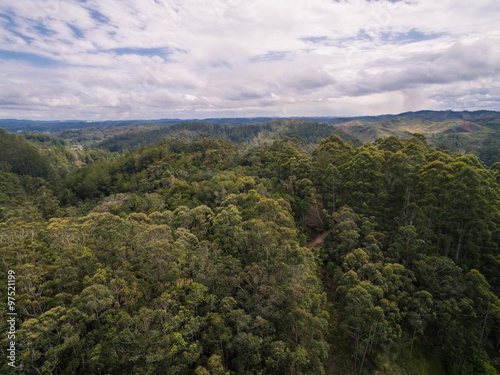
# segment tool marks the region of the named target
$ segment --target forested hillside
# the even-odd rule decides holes
[[[393,135],[401,139],[410,138],[415,132],[425,136],[429,145],[462,154],[474,154],[489,167],[496,162],[500,162],[500,112],[490,111],[420,111],[402,113],[397,115],[368,116],[344,118],[339,117],[269,118],[219,118],[185,121],[170,119],[142,121],[44,121],[0,120],[0,127],[10,132],[26,133],[31,141],[49,144],[53,142],[42,137],[55,136],[67,145],[79,145],[86,148],[95,147],[111,152],[123,152],[171,138],[191,140],[207,137],[224,138],[248,147],[261,145],[293,135],[297,135],[302,142],[307,153],[311,153],[319,141],[334,134],[357,145]]]
[[[393,136],[403,139],[410,138],[415,132],[424,135],[431,146],[462,154],[472,154],[478,156],[488,167],[496,162],[500,162],[500,114],[495,112],[491,113],[474,112],[476,116],[464,114],[460,116],[437,112],[428,115],[421,113],[402,115],[385,118],[366,118],[303,120],[296,119],[286,120],[281,119],[258,123],[220,123],[214,120],[183,122],[167,125],[152,123],[140,123],[128,126],[64,131],[60,136],[73,142],[94,146],[113,152],[129,151],[135,148],[152,144],[160,140],[174,137],[191,140],[206,137],[224,138],[248,146],[257,146],[293,135],[298,136],[308,154],[316,147],[317,142],[334,134],[357,145]]]
[[[2,266],[1,290],[7,291],[7,270],[15,271],[17,322],[17,367],[13,371],[4,355],[0,360],[2,374],[358,374],[497,374],[500,370],[500,163],[483,163],[477,156],[460,154],[431,146],[422,134],[413,134],[402,140],[390,135],[362,144],[341,131],[314,124],[308,130],[304,122],[258,124],[213,126],[207,135],[194,124],[175,130],[143,129],[103,138],[99,148],[71,150],[62,138],[0,133],[0,255]],[[2,319],[0,334],[2,345],[8,348],[7,323]],[[146,133],[160,142],[136,144]],[[23,160],[34,160],[41,169],[30,168]],[[1,311],[7,311],[6,296],[0,301]],[[261,127],[269,126],[265,137]]]

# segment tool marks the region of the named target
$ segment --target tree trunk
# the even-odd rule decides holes
[[[413,347],[414,343],[414,340],[416,335],[416,331],[417,327],[415,325],[413,334],[412,338],[410,351],[409,360],[411,360],[412,356]]]
[[[370,330],[368,340],[368,342],[366,346],[364,351],[359,373],[361,373],[363,368],[364,362],[368,351],[371,346],[371,343],[375,335],[376,327],[377,322],[374,322],[370,328]],[[372,331],[373,329],[373,333],[372,335]]]
[[[334,213],[336,208],[335,201],[335,182],[333,179],[332,184],[332,214]]]
[[[480,338],[479,343],[480,346],[482,343],[483,336],[484,334],[485,328],[487,321],[489,313],[488,311],[485,315],[484,321],[483,324]]]
[[[451,236],[448,237],[448,243],[447,241],[445,256],[448,257],[449,253],[449,251],[451,243]]]
[[[459,239],[458,246],[457,244],[456,258],[455,262],[458,263],[459,256],[460,254],[462,239],[463,235],[461,235]]]
[[[405,214],[404,222],[404,226],[412,225],[412,219],[410,222],[409,218],[410,214],[409,210],[410,196],[410,190],[408,184],[405,188],[405,203],[404,216]]]

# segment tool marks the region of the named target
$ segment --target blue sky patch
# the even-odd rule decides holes
[[[27,44],[31,44],[31,42],[35,39],[26,36],[23,34],[17,32],[13,30],[10,31],[15,34],[17,36],[24,40]]]
[[[18,52],[5,50],[0,49],[0,59],[7,60],[16,60],[23,61],[35,66],[48,67],[55,66],[59,66],[66,65],[65,63],[52,59],[35,54],[31,53]]]
[[[435,39],[442,35],[438,33],[432,34],[426,34],[416,29],[412,29],[408,32],[404,33],[396,33],[390,32],[386,33],[382,33],[381,39],[385,42],[400,43],[402,44],[419,42],[421,41]]]
[[[22,39],[28,44],[30,44],[33,40],[33,38],[28,37],[21,33],[16,30],[17,26],[13,19],[10,15],[6,14],[0,13],[0,24],[4,24],[6,29],[16,36]]]
[[[253,63],[263,62],[276,61],[280,61],[285,60],[289,57],[289,52],[287,51],[271,51],[262,55],[258,55],[250,58],[250,62]]]
[[[230,63],[225,60],[218,60],[218,61],[211,63],[210,66],[214,68],[223,68],[232,69],[233,67]]]
[[[330,40],[330,38],[326,36],[310,36],[308,37],[304,37],[300,39],[303,40],[303,41],[315,44],[327,44]]]
[[[106,16],[94,9],[89,9],[90,16],[95,20],[101,23],[107,23],[109,22],[109,18],[106,17]]]
[[[52,30],[48,29],[43,23],[37,23],[34,27],[34,28],[40,35],[47,36],[51,36],[56,34],[57,33]]]
[[[78,28],[75,26],[71,24],[67,23],[68,27],[72,30],[73,34],[78,38],[80,38],[80,39],[84,37],[84,33]]]
[[[0,20],[4,21],[2,22],[3,24],[6,20],[6,27],[7,25],[10,29],[11,28],[15,26],[16,26],[15,23],[10,15],[4,13],[0,13]]]
[[[361,40],[372,41],[373,39],[365,30],[361,29],[358,33],[355,39],[356,40]]]
[[[152,56],[158,56],[164,58],[168,56],[171,52],[166,48],[115,48],[108,51],[121,55],[131,55]]]

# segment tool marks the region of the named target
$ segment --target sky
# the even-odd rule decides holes
[[[439,110],[500,110],[500,0],[490,0],[146,0],[6,0],[0,2],[0,118],[47,120],[79,119],[92,121],[133,119],[241,117],[350,116],[387,114],[426,109]]]

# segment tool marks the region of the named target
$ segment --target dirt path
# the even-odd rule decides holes
[[[310,250],[320,245],[324,242],[325,239],[331,231],[332,230],[329,230],[322,233],[317,237],[313,240],[307,243],[306,246],[309,250]]]

